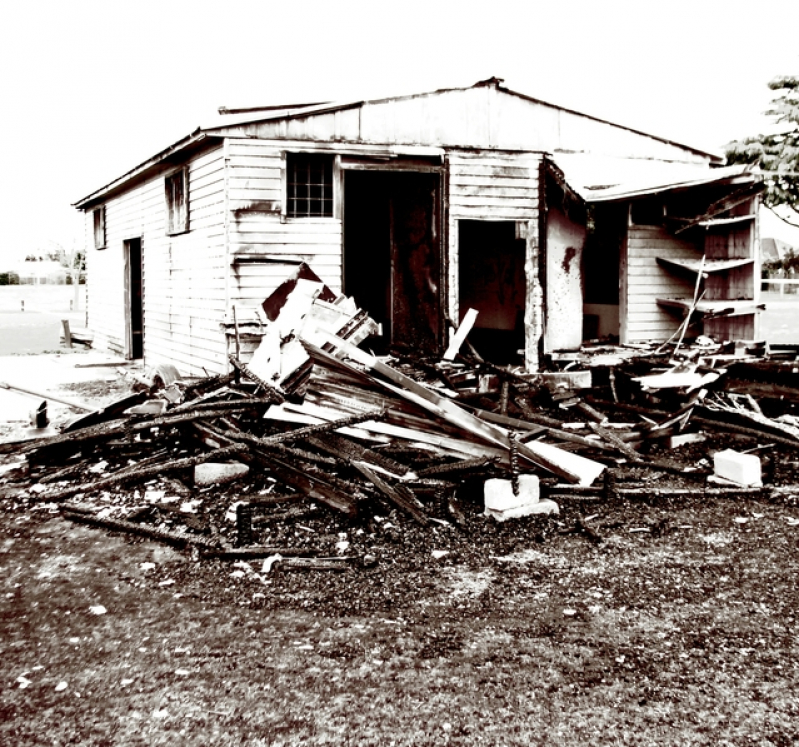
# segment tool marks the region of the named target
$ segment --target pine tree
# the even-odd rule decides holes
[[[799,214],[799,77],[782,76],[773,80],[768,84],[770,89],[779,93],[765,114],[773,119],[773,131],[769,134],[763,134],[730,143],[727,147],[726,155],[728,164],[759,164],[765,175],[767,188],[764,197],[764,204],[773,209],[780,206],[788,206],[795,214]],[[799,218],[795,221],[777,213],[783,221],[799,227]]]

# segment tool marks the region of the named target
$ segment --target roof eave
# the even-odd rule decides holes
[[[731,186],[757,183],[762,181],[762,176],[752,173],[746,173],[715,179],[704,179],[664,185],[660,185],[656,187],[643,188],[605,195],[585,195],[586,202],[593,204],[600,203],[621,202],[644,197],[648,197],[670,192],[679,192],[705,186],[718,185],[727,185]]]
[[[100,203],[108,197],[134,181],[145,176],[149,172],[177,154],[190,149],[204,142],[219,139],[198,127],[194,132],[177,141],[116,179],[72,204],[73,207],[79,210],[86,210]]]

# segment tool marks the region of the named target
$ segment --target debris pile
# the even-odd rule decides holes
[[[56,507],[66,518],[190,548],[199,558],[266,558],[284,568],[338,570],[378,563],[366,544],[356,552],[336,533],[278,545],[276,525],[299,524],[324,512],[345,522],[389,535],[396,521],[469,532],[477,522],[504,521],[532,515],[559,516],[560,505],[657,496],[745,494],[778,490],[770,449],[799,447],[799,420],[795,415],[797,370],[793,363],[703,341],[664,352],[645,346],[598,347],[552,358],[548,372],[530,373],[485,362],[475,351],[460,353],[469,335],[456,333],[442,361],[407,357],[379,358],[359,347],[378,327],[347,298],[335,295],[305,267],[263,304],[268,323],[258,345],[243,352],[236,320],[230,374],[188,381],[171,366],[158,366],[136,380],[134,393],[100,410],[82,414],[56,435],[0,445],[0,453],[25,456],[2,480],[37,505]],[[595,543],[603,540],[579,512],[571,529]],[[739,448],[720,448],[712,436],[722,432]],[[747,392],[749,380],[760,399]]]

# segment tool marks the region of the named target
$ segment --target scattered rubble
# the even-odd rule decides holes
[[[174,366],[158,366],[132,381],[135,392],[101,409],[79,415],[56,434],[0,443],[0,455],[25,456],[0,471],[0,492],[29,508],[46,506],[73,521],[142,536],[192,550],[198,558],[265,559],[264,569],[342,570],[372,567],[381,560],[372,547],[326,533],[295,545],[270,542],[276,524],[302,525],[327,512],[346,526],[368,527],[368,535],[390,536],[399,521],[429,532],[442,525],[467,534],[480,522],[518,520],[538,514],[597,545],[604,539],[583,514],[586,507],[616,500],[672,500],[689,496],[794,495],[791,484],[778,484],[775,454],[792,454],[799,446],[796,352],[753,345],[716,344],[706,339],[656,347],[598,344],[551,358],[546,372],[537,373],[497,366],[465,351],[473,315],[461,326],[442,360],[374,356],[362,347],[377,325],[347,298],[333,294],[305,267],[263,304],[268,320],[259,345],[245,351],[237,335],[231,374],[184,381]]]

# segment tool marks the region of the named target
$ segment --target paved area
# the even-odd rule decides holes
[[[791,293],[782,295],[772,292],[763,292],[760,299],[766,304],[766,311],[761,314],[760,337],[774,344],[799,344],[799,295]]]
[[[80,401],[81,397],[59,389],[64,385],[86,382],[115,382],[119,377],[118,366],[130,371],[131,367],[117,357],[96,351],[76,351],[59,353],[48,353],[36,355],[10,355],[0,356],[0,423],[27,424],[30,420],[30,414],[49,393],[69,401]],[[78,414],[82,411],[49,400],[50,404],[49,413],[52,420],[66,413]],[[2,383],[28,390],[37,394],[29,394],[5,388]]]
[[[19,354],[33,354],[59,351],[62,332],[62,320],[67,319],[72,329],[84,328],[86,321],[86,295],[85,286],[80,286],[77,295],[74,286],[41,285],[37,286],[22,285],[18,286],[0,286],[0,356]]]

